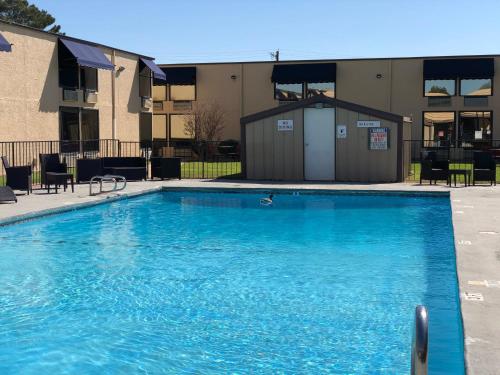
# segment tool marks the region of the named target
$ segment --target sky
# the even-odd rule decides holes
[[[67,35],[154,57],[157,63],[179,63],[271,60],[270,52],[279,49],[281,60],[455,55],[500,54],[500,1],[496,0],[205,0],[117,0],[28,0],[51,13]]]

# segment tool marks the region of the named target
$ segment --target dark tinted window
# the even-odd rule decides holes
[[[99,110],[82,109],[81,116],[81,133],[82,131],[81,138],[83,142],[83,151],[99,151]]]
[[[80,69],[81,84],[81,88],[89,90],[96,91],[98,90],[98,70],[94,68],[90,68],[82,67]]]
[[[58,55],[59,77],[59,87],[67,88],[78,89],[78,81],[79,67],[74,57],[64,45],[60,41],[58,44]]]
[[[275,83],[275,99],[281,101],[295,101],[303,99],[303,84],[283,84]]]
[[[326,82],[322,83],[307,83],[307,97],[311,97],[315,96],[322,95],[332,98],[336,97],[335,96],[335,82]]]
[[[146,148],[151,147],[152,141],[152,113],[140,113],[139,133],[139,137],[141,148]]]
[[[462,79],[460,82],[460,96],[488,96],[492,95],[492,79]]]
[[[456,93],[455,84],[455,80],[425,80],[425,91],[424,96],[454,96]]]
[[[80,135],[79,130],[79,115],[78,108],[61,107],[60,112],[60,129],[61,149],[62,152],[74,152],[78,151],[79,147],[78,143]]]
[[[425,142],[425,146],[449,146],[454,139],[455,117],[455,112],[425,112],[424,115],[423,138]]]
[[[488,141],[490,141],[492,137],[492,117],[490,111],[483,112],[469,111],[460,112],[459,117],[459,137],[462,141],[462,145],[467,146],[473,145],[473,143]]]

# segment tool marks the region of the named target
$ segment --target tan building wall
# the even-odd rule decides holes
[[[464,106],[464,97],[458,96],[451,97],[451,106],[443,106],[437,107],[428,105],[428,98],[423,96],[423,62],[425,58],[361,59],[344,60],[298,61],[280,62],[280,64],[293,63],[314,63],[335,62],[337,66],[336,98],[373,108],[413,118],[412,139],[422,139],[422,112],[427,111],[453,111],[457,113],[461,111],[493,111],[493,138],[500,138],[500,56],[493,56],[495,60],[495,68],[498,73],[493,80],[493,95],[489,97],[487,106]],[[238,133],[239,123],[233,120],[237,111],[241,117],[278,106],[279,102],[274,99],[274,86],[270,79],[275,61],[267,62],[219,63],[168,65],[160,65],[164,67],[185,66],[197,66],[197,101],[216,101],[231,114],[222,138],[239,138]],[[166,105],[162,113],[175,113],[170,105]],[[235,80],[230,79],[233,74],[237,76]]]
[[[62,101],[62,91],[59,86],[57,42],[59,36],[32,29],[0,22],[0,33],[13,44],[11,53],[0,52],[0,135],[0,141],[59,140],[60,125],[59,120],[59,106],[94,108],[99,110],[99,130],[101,139],[112,139],[113,120],[112,77],[116,73],[115,99],[116,127],[116,138],[125,141],[139,141],[139,113],[143,111],[152,112],[141,108],[141,99],[139,95],[138,55],[105,47],[99,47],[110,61],[118,67],[123,66],[124,70],[120,72],[98,69],[98,104],[84,103],[82,94],[78,102]]]

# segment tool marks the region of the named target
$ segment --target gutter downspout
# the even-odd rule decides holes
[[[112,140],[116,140],[117,136],[116,117],[116,71],[114,70],[111,72],[112,76],[112,129]],[[116,67],[115,60],[115,50],[112,50],[111,59],[112,64]]]

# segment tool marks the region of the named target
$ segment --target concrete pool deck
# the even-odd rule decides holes
[[[88,185],[76,185],[74,194],[70,190],[56,194],[47,194],[45,190],[34,190],[34,194],[27,196],[18,196],[18,204],[0,204],[0,224],[16,220],[28,219],[39,215],[75,209],[83,206],[108,202],[144,193],[158,191],[164,188],[193,189],[252,189],[275,190],[281,189],[300,190],[356,191],[395,192],[429,192],[450,194],[457,259],[457,266],[464,328],[466,369],[469,374],[500,374],[500,362],[500,187],[483,186],[450,188],[442,185],[416,185],[403,183],[387,184],[339,184],[250,182],[244,181],[172,180],[165,181],[130,182],[124,191],[89,197]]]

